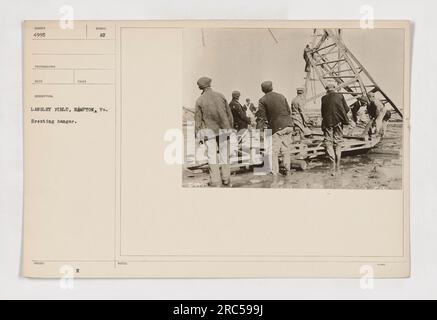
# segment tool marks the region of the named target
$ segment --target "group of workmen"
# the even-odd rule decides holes
[[[304,122],[302,110],[305,104],[304,88],[297,88],[297,97],[293,99],[290,106],[284,95],[273,91],[273,85],[271,81],[263,81],[260,88],[265,95],[259,100],[258,109],[248,98],[243,106],[239,101],[241,94],[235,90],[232,94],[232,101],[228,104],[224,95],[211,89],[211,77],[201,77],[196,83],[202,92],[201,96],[197,99],[195,109],[195,124],[197,137],[206,145],[210,171],[210,181],[209,185],[214,187],[231,186],[229,152],[229,145],[221,134],[227,130],[236,130],[240,133],[250,128],[265,129],[270,129],[272,136],[271,155],[272,153],[271,173],[276,180],[280,174],[279,157],[282,153],[282,160],[285,176],[290,176],[291,164],[291,152],[295,131],[294,119],[301,117]],[[331,174],[335,175],[340,168],[343,136],[343,127],[349,125],[348,114],[350,110],[343,95],[335,91],[336,83],[327,83],[326,88],[326,95],[322,97],[321,109],[322,119],[322,127],[327,155],[331,163]],[[206,138],[202,131],[206,129],[210,134]]]

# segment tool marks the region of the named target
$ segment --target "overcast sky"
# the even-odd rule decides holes
[[[185,29],[184,34],[184,106],[193,108],[196,100],[200,93],[196,85],[197,79],[202,76],[210,76],[213,80],[212,85],[215,90],[221,92],[230,100],[232,90],[238,90],[242,93],[241,102],[247,97],[256,103],[263,94],[260,89],[261,82],[265,80],[273,81],[275,91],[283,93],[289,101],[294,97],[296,87],[304,84],[304,68],[305,64],[302,56],[305,45],[311,41],[312,29],[272,29],[279,43],[275,42],[267,29],[204,29],[205,46],[202,45],[202,34],[200,29]],[[346,45],[365,67],[380,86],[398,106],[402,107],[403,101],[403,51],[404,45],[403,30],[389,29],[366,30],[354,29],[343,30],[343,39]],[[315,108],[319,107],[319,101],[315,104],[311,103],[306,107]]]

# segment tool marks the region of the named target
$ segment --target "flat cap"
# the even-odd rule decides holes
[[[233,91],[232,93],[232,97],[235,98],[242,96],[240,95],[242,94],[238,91]]]
[[[326,89],[329,90],[327,89],[331,89],[331,90],[336,88],[337,84],[336,86],[336,83],[332,82],[328,82],[326,85]]]
[[[305,88],[303,87],[299,87],[295,90],[300,91],[305,91]]]
[[[264,81],[263,83],[262,81],[261,87],[263,92],[269,92],[273,90],[273,86],[272,81]]]
[[[211,85],[212,79],[208,77],[202,77],[197,81],[197,85],[198,85],[200,89],[204,89],[210,87]]]

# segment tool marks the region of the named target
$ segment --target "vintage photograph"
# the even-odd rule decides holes
[[[257,188],[348,189],[395,190],[402,189],[403,155],[404,55],[404,29],[239,29],[228,28],[206,29],[184,29],[183,86],[183,125],[185,141],[185,159],[183,169],[183,186],[190,188],[208,187]]]
[[[101,278],[321,278],[360,278],[365,271],[378,278],[410,277],[409,206],[409,129],[410,28],[408,22],[377,22],[374,29],[361,29],[359,22],[281,21],[83,21],[76,24],[74,30],[65,31],[54,21],[29,21],[24,24],[24,56],[25,212],[22,274],[26,277],[59,277],[60,268],[80,278],[96,277]]]

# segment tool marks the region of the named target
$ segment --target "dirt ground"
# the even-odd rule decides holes
[[[316,159],[309,162],[308,169],[304,171],[293,170],[291,177],[282,177],[274,183],[272,176],[255,176],[252,171],[238,172],[233,172],[232,177],[232,187],[237,188],[295,188],[320,189],[402,189],[402,123],[390,123],[386,135],[378,145],[365,154],[356,155],[343,157],[342,164],[342,170],[334,177],[331,176],[327,159]],[[183,187],[206,187],[209,180],[208,172],[184,170],[183,175]]]

